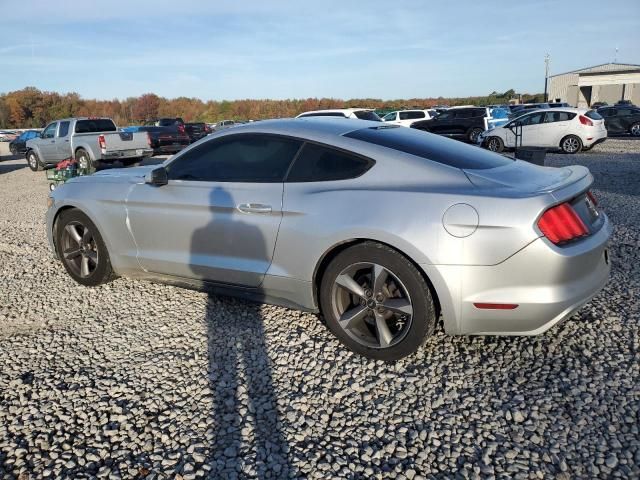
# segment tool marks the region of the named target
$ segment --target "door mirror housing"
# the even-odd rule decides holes
[[[168,177],[166,169],[162,167],[154,169],[145,175],[145,183],[156,186],[162,186],[168,184]]]

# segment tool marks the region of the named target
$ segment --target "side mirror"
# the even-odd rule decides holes
[[[166,169],[162,167],[154,169],[145,175],[145,183],[156,186],[162,186],[168,184],[168,177]]]

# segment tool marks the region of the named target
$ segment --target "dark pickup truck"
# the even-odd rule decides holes
[[[197,141],[205,137],[211,133],[211,130],[207,124],[203,122],[190,122],[184,124],[186,132],[190,139],[192,143]]]
[[[138,127],[138,132],[147,132],[149,146],[153,149],[153,155],[164,154],[171,154],[179,152],[191,143],[190,138],[183,130],[178,128],[176,124],[172,126],[144,126]]]

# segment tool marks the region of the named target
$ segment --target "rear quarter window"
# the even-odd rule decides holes
[[[438,163],[461,169],[487,169],[499,167],[512,163],[512,160],[500,155],[474,146],[466,145],[460,142],[448,139],[414,129],[399,127],[393,127],[379,128],[375,127],[352,131],[343,136],[378,145],[420,157]]]
[[[317,144],[306,143],[296,159],[286,179],[287,182],[311,182],[345,180],[355,178],[360,176],[370,169],[374,162],[369,159]]]

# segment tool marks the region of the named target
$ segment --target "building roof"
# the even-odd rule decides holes
[[[618,71],[635,70],[640,69],[640,64],[614,63],[607,63],[570,71],[549,76],[554,77],[562,75],[570,74],[591,73],[601,73],[607,72]]]

